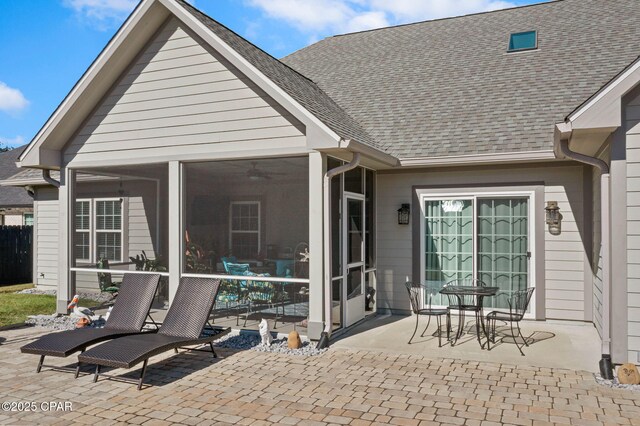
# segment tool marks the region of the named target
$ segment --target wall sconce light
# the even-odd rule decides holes
[[[545,209],[546,211],[546,223],[548,226],[548,230],[551,235],[561,235],[561,224],[563,217],[558,206],[557,201],[548,201]]]
[[[401,225],[408,225],[409,223],[410,211],[410,204],[402,204],[400,209],[397,210],[398,216],[398,224]]]

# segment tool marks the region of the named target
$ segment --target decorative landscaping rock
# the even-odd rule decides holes
[[[617,376],[620,384],[629,385],[640,385],[640,374],[635,364],[630,363],[626,363],[621,365],[618,369]]]
[[[101,292],[103,293],[93,292],[79,292],[78,296],[83,299],[87,299],[95,301],[101,304],[113,300],[113,296],[111,293]],[[51,295],[57,295],[56,290],[42,290],[35,288],[26,289],[16,292],[18,294],[28,294]]]
[[[220,348],[238,350],[253,350],[261,352],[272,352],[289,355],[304,356],[315,356],[323,354],[327,349],[317,350],[315,345],[308,341],[302,342],[301,348],[297,349],[289,349],[287,339],[279,339],[273,340],[271,346],[261,346],[261,337],[256,334],[246,334],[232,334],[226,336],[214,343],[215,347]]]
[[[302,342],[299,333],[294,330],[289,333],[287,341],[288,347],[288,349],[300,349],[302,346]]]
[[[25,324],[57,330],[70,330],[75,329],[78,321],[77,317],[66,316],[54,314],[55,315],[36,315],[30,316],[25,322]],[[91,322],[87,327],[96,328],[103,328],[106,322],[103,318],[98,317]]]
[[[603,378],[598,374],[596,374],[595,379],[598,384],[611,388],[616,388],[629,390],[636,391],[640,392],[640,385],[636,385],[622,384],[619,382],[618,378],[614,378],[614,380],[607,380]]]

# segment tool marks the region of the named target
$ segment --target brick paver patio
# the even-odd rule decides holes
[[[238,352],[220,351],[222,357],[214,362],[206,353],[193,352],[154,358],[147,375],[150,386],[138,392],[132,384],[101,380],[95,385],[88,375],[74,380],[72,374],[48,371],[35,375],[37,357],[19,354],[19,347],[43,332],[33,328],[0,333],[0,372],[0,402],[14,401],[35,402],[39,409],[33,412],[0,412],[0,424],[105,424],[124,423],[158,425],[173,424],[343,424],[358,425],[381,424],[416,425],[420,424],[487,425],[501,424],[538,425],[555,423],[580,425],[603,424],[640,424],[640,393],[602,387],[596,384],[590,373],[567,370],[428,358],[422,356],[336,349],[317,357],[297,357],[248,351]],[[71,401],[73,411],[43,411],[39,404],[52,401]],[[112,373],[137,376],[137,370],[130,372],[117,370]],[[67,365],[72,362],[53,359],[52,363]]]

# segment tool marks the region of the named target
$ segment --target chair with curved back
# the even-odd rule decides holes
[[[476,328],[477,336],[480,337],[480,330],[481,320],[480,315],[482,315],[482,306],[480,305],[477,297],[472,295],[454,295],[448,294],[449,304],[449,310],[455,310],[459,311],[459,318],[458,329],[456,335],[456,340],[460,338],[463,333],[465,318],[465,312],[473,312],[476,320]],[[458,279],[447,282],[444,287],[453,286],[466,286],[487,287],[486,283],[480,280],[467,278],[468,279]]]
[[[496,338],[496,321],[509,322],[513,339],[515,344],[523,357],[524,353],[521,348],[529,345],[527,340],[523,335],[519,324],[522,320],[527,311],[535,286],[524,290],[515,291],[510,294],[506,293],[501,293],[496,296],[505,296],[509,307],[509,312],[503,311],[493,311],[487,314],[486,318],[490,328],[491,342],[495,344]],[[523,344],[518,344],[518,337],[522,338]],[[489,349],[489,342],[487,342],[487,348]],[[516,326],[514,329],[514,323]]]
[[[426,316],[429,318],[426,326],[421,335],[423,337],[430,324],[431,317],[435,316],[438,330],[438,346],[442,347],[441,340],[442,335],[441,322],[441,317],[446,315],[446,322],[447,340],[449,340],[451,327],[449,308],[432,307],[433,297],[438,294],[437,290],[420,284],[407,281],[405,285],[407,289],[410,300],[412,313],[416,316],[416,323],[414,331],[408,343],[410,344],[417,331],[418,327],[419,319],[421,315]],[[423,290],[426,294],[427,298],[427,308],[421,308],[421,301]]]

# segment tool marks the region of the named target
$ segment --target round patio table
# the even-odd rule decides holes
[[[482,312],[483,306],[483,301],[485,297],[491,297],[496,295],[500,289],[496,287],[468,286],[453,286],[446,286],[440,290],[440,294],[456,296],[458,300],[458,307],[464,306],[463,299],[466,296],[472,296],[476,298],[478,309],[476,312],[476,323],[477,337],[482,349],[484,349],[484,345],[481,340],[480,333],[481,328],[488,342],[489,337],[484,320],[484,316]],[[459,310],[459,320],[458,331],[455,336],[455,341],[451,342],[453,346],[461,336],[464,328],[464,314],[465,310],[461,308]]]

